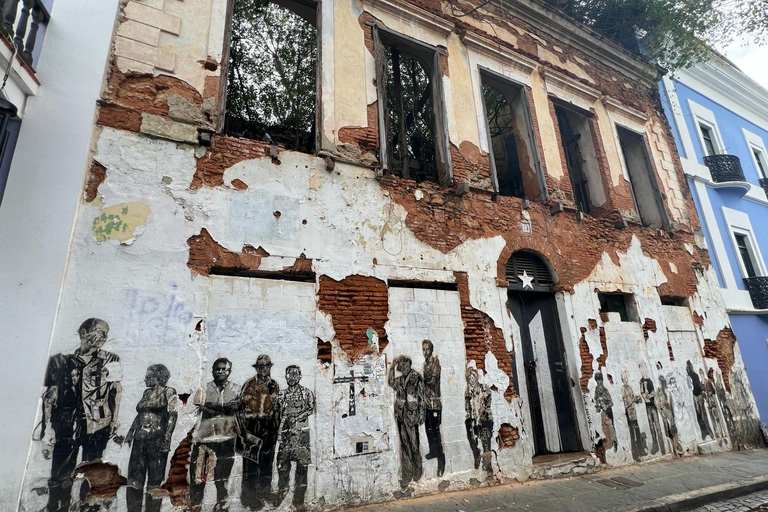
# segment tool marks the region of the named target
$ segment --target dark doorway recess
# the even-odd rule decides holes
[[[553,291],[554,279],[548,271],[547,264],[532,252],[514,253],[507,267],[507,280],[510,284],[508,295],[508,306],[520,331],[525,381],[532,423],[531,427],[535,445],[535,455],[576,452],[582,449],[578,433],[578,425],[571,390],[555,298]],[[521,289],[519,275],[523,274],[521,260],[533,269],[535,278],[530,287]],[[529,278],[532,272],[525,267],[524,271]],[[536,291],[530,289],[535,285]]]

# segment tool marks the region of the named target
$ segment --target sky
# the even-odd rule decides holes
[[[748,76],[760,84],[764,88],[768,90],[768,45],[764,46],[758,46],[754,44],[744,46],[740,43],[735,43],[723,49],[718,49],[729,59],[743,72]]]

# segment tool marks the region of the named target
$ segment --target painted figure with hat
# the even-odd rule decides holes
[[[279,417],[277,403],[279,395],[279,385],[271,377],[272,362],[268,355],[260,354],[254,366],[257,374],[245,383],[240,394],[240,405],[237,416],[239,434],[238,439],[238,450],[243,458],[242,486],[241,501],[243,506],[252,510],[262,509],[265,502],[271,498],[272,469],[276,442],[277,442]]]

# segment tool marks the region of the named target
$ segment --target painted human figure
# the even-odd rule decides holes
[[[228,509],[228,492],[227,487],[234,462],[236,433],[235,432],[235,415],[239,406],[239,387],[228,379],[232,370],[232,362],[225,358],[218,358],[212,365],[213,380],[207,383],[204,389],[198,392],[195,402],[201,415],[198,425],[194,433],[190,464],[190,507],[192,511],[200,510],[204,496],[205,484],[213,478],[217,494],[215,511],[223,511]]]
[[[666,434],[671,441],[674,452],[678,455],[683,455],[683,449],[679,439],[678,431],[675,420],[674,411],[674,404],[672,396],[668,392],[666,379],[663,375],[659,375],[659,388],[656,392],[656,404],[660,413]]]
[[[706,394],[703,386],[699,377],[696,373],[690,360],[686,363],[686,370],[692,387],[692,391],[694,399],[694,406],[701,434],[702,440],[706,440],[707,435],[714,439],[708,420],[705,406]]]
[[[601,413],[601,421],[606,440],[606,449],[613,447],[615,453],[618,449],[618,445],[614,423],[614,419],[612,407],[613,403],[610,393],[604,385],[604,379],[601,372],[597,371],[594,376],[596,382],[596,386],[594,394],[594,399],[596,411]]]
[[[81,345],[71,353],[60,353],[50,357],[45,378],[46,389],[43,398],[43,440],[47,444],[43,455],[52,458],[51,475],[49,481],[48,512],[67,511],[70,506],[74,471],[78,462],[78,453],[82,447],[82,462],[94,461],[101,458],[109,440],[115,437],[117,429],[117,416],[122,388],[118,380],[121,378],[120,357],[102,349],[108,338],[109,326],[106,321],[96,318],[89,318],[82,323],[78,330]],[[87,496],[88,487],[83,485],[80,494],[80,502]]]
[[[474,468],[478,469],[482,460],[484,470],[490,473],[492,472],[491,459],[491,443],[494,422],[491,408],[492,396],[489,387],[479,382],[479,374],[475,368],[469,367],[466,373],[467,387],[465,393],[465,406],[466,416],[465,423],[468,440],[474,456]],[[478,440],[482,446],[482,454],[478,445]]]
[[[280,436],[277,456],[278,490],[274,503],[276,507],[280,505],[288,492],[291,466],[292,461],[296,463],[293,504],[296,509],[301,509],[304,505],[307,483],[308,467],[311,462],[309,417],[315,412],[315,397],[312,391],[299,384],[302,376],[300,366],[292,365],[286,368],[286,381],[288,385],[287,389],[280,391],[277,406],[280,425]]]
[[[141,512],[145,500],[144,512],[159,512],[163,499],[153,497],[152,491],[160,486],[164,479],[172,435],[177,421],[177,394],[175,389],[166,385],[171,376],[167,367],[161,364],[153,364],[148,367],[144,381],[146,388],[136,407],[137,415],[125,439],[127,445],[132,445],[128,468],[126,498],[128,512]]]
[[[627,372],[623,371],[621,377],[623,385],[621,389],[621,393],[630,432],[631,448],[633,459],[639,461],[641,457],[647,454],[644,438],[639,426],[637,417],[636,404],[642,402],[642,397],[635,394],[628,382]]]
[[[426,434],[429,446],[429,451],[424,458],[428,460],[438,458],[437,477],[443,476],[445,468],[445,456],[443,448],[440,428],[442,419],[441,381],[441,366],[438,358],[434,353],[434,344],[425,338],[422,342],[422,349],[425,360],[423,371],[425,403],[426,407],[426,417],[425,422]]]
[[[238,422],[240,450],[243,457],[243,467],[241,501],[244,507],[256,510],[263,508],[265,501],[271,499],[271,485],[274,454],[278,431],[278,415],[277,404],[279,393],[279,385],[271,377],[272,362],[268,355],[260,354],[253,366],[256,370],[256,375],[247,381],[243,386],[240,397],[240,406],[237,416]]]
[[[717,395],[713,380],[714,376],[714,371],[711,367],[708,372],[708,377],[704,375],[703,370],[700,370],[700,378],[706,394],[706,398],[705,405],[712,420],[713,432],[717,438],[722,440],[726,435],[717,402]]]
[[[645,404],[648,421],[651,433],[652,443],[651,453],[656,454],[661,449],[662,455],[666,453],[665,443],[659,422],[658,410],[656,403],[656,394],[653,382],[648,376],[644,363],[641,364],[640,394]]]
[[[724,418],[729,435],[733,436],[735,425],[733,413],[730,406],[722,380],[722,376],[720,372],[715,372],[715,390]]]
[[[425,416],[426,412],[424,396],[424,388],[422,376],[412,368],[412,361],[409,356],[401,355],[395,358],[389,369],[388,376],[388,383],[395,392],[394,413],[400,440],[400,485],[404,491],[412,481],[418,481],[422,475],[422,458],[420,449],[419,426],[425,422]]]

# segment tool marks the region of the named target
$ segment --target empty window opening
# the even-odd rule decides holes
[[[638,321],[634,300],[632,294],[618,293],[598,293],[601,317],[604,321],[608,321],[607,313],[619,313],[621,322]]]
[[[280,5],[264,0],[234,0],[231,43],[229,50],[227,105],[224,132],[229,135],[265,141],[281,145],[288,149],[312,153],[315,148],[317,43],[316,20],[316,6],[312,1],[281,0]]]
[[[602,206],[606,200],[598,167],[596,151],[589,124],[591,115],[585,111],[578,111],[574,108],[565,107],[556,103],[555,108],[561,142],[564,150],[566,161],[566,165],[570,179],[574,200],[579,210],[585,213],[589,213],[593,207]]]
[[[617,126],[617,130],[635,207],[643,225],[647,227],[657,228],[668,227],[668,222],[656,180],[650,160],[644,137],[627,129]]]
[[[688,307],[688,302],[687,298],[679,296],[660,296],[661,304],[664,306]]]
[[[719,153],[716,142],[715,141],[713,129],[709,126],[703,123],[699,123],[699,128],[703,139],[706,156],[715,155]]]
[[[752,151],[758,171],[760,178],[767,178],[766,169],[768,169],[768,164],[765,157],[764,153],[758,148],[752,147]]]
[[[376,58],[380,137],[379,158],[381,166],[386,172],[419,182],[427,181],[445,183],[449,181],[449,159],[446,145],[441,135],[445,126],[442,109],[442,79],[437,50],[417,41],[394,34],[378,26],[373,26]]]
[[[751,246],[751,242],[746,234],[738,233],[734,233],[734,235],[739,253],[741,259],[748,277],[755,277],[756,275],[753,250]]]
[[[489,72],[481,72],[481,79],[487,132],[490,149],[490,161],[495,190],[501,195],[533,199],[540,196],[541,181],[537,163],[537,151],[535,145],[527,100],[523,88],[493,75]]]

